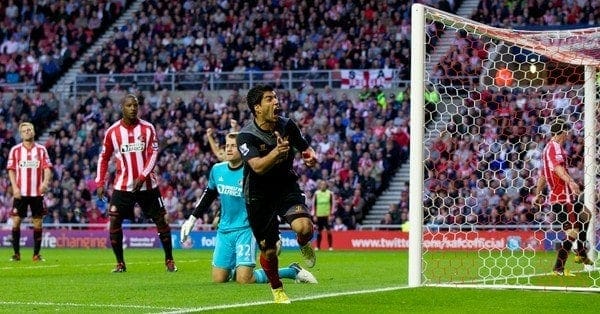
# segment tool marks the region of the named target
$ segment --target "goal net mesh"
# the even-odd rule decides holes
[[[423,172],[422,198],[421,283],[428,285],[442,284],[523,287],[590,289],[600,291],[600,274],[595,267],[598,232],[595,211],[596,188],[595,184],[597,155],[585,145],[596,146],[599,131],[595,126],[590,130],[584,120],[586,114],[596,116],[595,109],[588,113],[585,103],[591,96],[595,108],[597,101],[596,69],[600,63],[600,29],[526,31],[494,28],[423,6],[425,25],[416,25],[424,28],[424,66],[413,66],[412,71],[423,70],[423,99],[412,99],[424,116],[422,139],[410,138],[423,144],[422,162],[412,166]],[[566,167],[569,173],[581,186],[582,193],[578,201],[587,204],[593,214],[589,221],[585,242],[575,241],[564,267],[574,276],[556,276],[553,272],[558,248],[566,236],[546,199],[536,202],[535,188],[542,165],[542,150],[550,138],[550,125],[558,118],[564,118],[572,127],[564,147],[567,153]],[[594,264],[586,266],[576,252],[583,244],[590,248],[587,255]],[[586,188],[585,183],[595,186]]]

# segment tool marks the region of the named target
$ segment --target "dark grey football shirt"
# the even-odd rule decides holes
[[[310,145],[301,134],[300,130],[294,121],[288,118],[279,117],[278,122],[275,128],[273,132],[260,129],[253,120],[248,122],[242,129],[237,138],[237,144],[244,163],[244,195],[247,202],[259,198],[276,196],[278,191],[288,191],[296,185],[298,177],[293,169],[294,156],[297,151],[305,151]],[[263,157],[276,147],[277,140],[274,131],[280,132],[281,137],[288,140],[292,148],[285,159],[271,168],[267,173],[260,175],[254,172],[246,162],[255,157]]]

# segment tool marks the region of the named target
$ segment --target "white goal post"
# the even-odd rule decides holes
[[[597,70],[600,65],[600,28],[565,30],[528,31],[496,28],[419,4],[412,4],[411,45],[410,123],[411,127],[410,153],[409,216],[410,225],[409,246],[409,286],[446,285],[468,287],[519,288],[553,290],[579,290],[600,292],[600,274],[597,268],[577,271],[577,276],[584,282],[572,286],[572,281],[561,280],[556,284],[538,278],[551,274],[555,252],[551,249],[561,234],[555,230],[551,220],[552,213],[542,209],[536,210],[535,217],[548,219],[549,226],[537,220],[529,226],[525,225],[491,228],[485,224],[477,224],[477,214],[472,214],[470,223],[460,211],[465,208],[466,196],[450,197],[449,212],[444,216],[436,206],[425,205],[437,198],[426,183],[431,181],[426,167],[433,154],[432,143],[437,139],[445,141],[454,136],[458,138],[472,138],[471,130],[476,130],[486,118],[482,113],[479,100],[472,101],[473,91],[479,95],[485,90],[506,98],[511,105],[520,104],[524,93],[532,103],[536,103],[546,122],[539,128],[541,133],[550,119],[562,114],[580,127],[583,149],[582,167],[583,203],[592,213],[588,236],[590,257],[596,262],[597,222],[596,218],[598,118],[597,107],[598,99]],[[437,28],[442,35],[436,38],[437,43],[448,37],[466,36],[472,41],[479,41],[487,56],[481,60],[480,73],[470,75],[466,83],[457,84],[448,75],[435,67],[440,60],[434,60],[427,46],[435,46],[430,30]],[[527,164],[534,161],[510,160],[510,157],[494,157],[506,149],[510,154],[522,156],[526,153],[517,149],[537,146],[535,139],[528,134],[521,142],[510,133],[508,143],[500,142],[498,152],[491,143],[478,151],[492,160],[481,173],[506,184],[487,189],[503,196],[532,178],[510,173],[514,181],[506,180],[514,165],[526,165],[517,170],[532,170]],[[451,258],[442,257],[432,262],[425,257],[447,254],[444,250],[429,250],[441,229],[445,232],[440,241],[466,239],[475,243],[468,261],[455,263],[460,267],[473,267],[473,274],[456,272]],[[494,228],[510,238],[511,231],[518,235],[519,241],[525,241],[522,234],[532,233],[530,244],[520,243],[516,247],[477,246],[480,234]],[[441,98],[433,117],[427,118],[425,95],[428,89],[435,89]],[[560,96],[574,104],[573,99],[581,99],[580,113],[568,108],[558,109],[545,104],[557,103]],[[512,70],[510,80],[498,85],[501,65]],[[469,132],[453,131],[455,119]],[[446,268],[441,275],[427,273],[438,267]],[[538,257],[545,253],[553,262],[539,262]],[[472,112],[476,112],[469,123],[459,120]],[[509,118],[520,126],[537,117],[526,117],[524,122]],[[435,220],[435,214],[444,222],[429,223]],[[459,214],[452,214],[452,207],[458,208]],[[453,124],[451,131],[447,131],[447,124]],[[463,255],[456,253],[455,259],[460,259]],[[530,206],[521,202],[516,206]]]

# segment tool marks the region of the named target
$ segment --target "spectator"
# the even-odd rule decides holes
[[[348,228],[343,222],[341,217],[335,217],[332,228],[335,231],[347,231],[348,229]]]
[[[50,211],[44,216],[43,220],[43,224],[49,228],[52,228],[57,229],[61,228],[61,218],[60,211],[57,209]]]
[[[240,48],[231,49],[207,32],[199,31],[197,39],[192,40],[188,32],[182,31],[192,23],[202,24],[206,30],[214,26],[212,21],[206,21],[195,19],[183,21],[173,12],[189,12],[190,8],[183,4],[163,1],[156,2],[144,2],[142,9],[134,14],[133,21],[128,23],[118,30],[113,43],[103,46],[99,59],[95,56],[84,62],[97,73],[103,73],[124,71],[124,65],[117,64],[122,58],[137,70],[156,72],[153,60],[154,55],[160,56],[160,65],[167,69],[178,69],[177,64],[182,62],[196,65],[195,62],[207,64],[207,70],[217,75],[216,69],[221,61],[223,71],[233,69],[234,64],[228,63],[227,59],[234,60],[243,60],[246,66],[250,61],[250,52],[259,47],[265,51],[270,48],[277,52],[274,60],[262,59],[253,54],[253,63],[259,70],[274,69],[273,75],[277,73],[277,62],[282,68],[291,69],[290,58],[296,58],[297,52],[321,49],[323,53],[304,53],[293,67],[307,69],[312,65],[318,69],[331,64],[337,57],[339,64],[344,64],[346,59],[355,64],[377,63],[360,59],[361,46],[365,48],[386,46],[381,41],[373,46],[375,36],[371,37],[353,30],[359,27],[343,27],[335,28],[327,25],[328,32],[319,35],[316,31],[307,32],[306,36],[294,30],[287,34],[282,34],[274,29],[264,37],[236,43]],[[102,133],[110,124],[118,119],[118,112],[112,111],[97,97],[101,106],[95,105],[89,108],[82,106],[81,116],[87,118],[85,122],[69,123],[57,129],[56,138],[60,144],[50,146],[53,154],[61,161],[60,166],[70,173],[66,176],[74,179],[78,188],[81,177],[76,172],[72,159],[76,152],[81,151],[80,146],[85,145],[86,159],[89,159],[88,167],[94,167],[96,163],[93,144],[101,141]],[[328,103],[335,98],[335,93],[324,92],[321,98],[312,90],[309,81],[304,90],[306,102],[302,101],[299,104],[306,104],[305,110],[308,114],[306,120],[307,126],[324,123],[322,116],[327,116],[327,121],[339,121],[336,131],[342,141],[346,141],[345,128],[341,121],[353,120],[356,125],[354,130],[358,135],[354,140],[361,139],[369,125],[353,118],[363,116],[364,111],[369,109],[367,105],[354,106],[356,99],[344,99],[348,113],[337,110],[336,106]],[[76,39],[84,44],[76,46],[85,49],[86,45],[91,44],[98,31],[110,21],[116,20],[122,9],[117,2],[95,11],[94,6],[72,11],[73,21],[66,24],[69,31],[78,32]],[[339,21],[346,20],[348,24],[356,24],[359,16],[369,15],[379,34],[384,34],[387,30],[380,13],[385,9],[379,4],[366,7],[366,3],[360,3],[352,10],[336,3],[332,3],[314,8],[317,13],[327,17],[330,11]],[[404,34],[391,42],[391,55],[403,56],[401,41],[410,33],[410,24],[408,20],[409,7],[393,4],[394,21],[399,33]],[[43,38],[54,38],[44,33],[50,24],[45,21],[58,20],[48,12],[43,12],[43,19],[33,19],[32,47],[51,47],[52,41]],[[169,177],[168,185],[175,188],[179,183],[188,188],[189,180],[174,173],[185,173],[187,168],[179,169],[163,167],[157,170]],[[173,151],[178,147],[185,148],[189,138],[195,142],[200,152],[205,151],[206,145],[194,138],[195,134],[202,134],[206,127],[201,126],[186,139],[182,135],[174,136]],[[298,167],[299,173],[306,175],[308,183],[322,177],[327,180],[338,175],[337,171],[321,169],[311,171]],[[154,103],[158,110],[148,110],[156,114],[157,120],[173,121],[180,118],[165,115],[171,102],[168,97]],[[207,162],[196,162],[190,166],[191,176],[200,183],[214,159]],[[319,22],[298,14],[307,8],[301,3],[297,11],[289,12],[297,22],[317,27]],[[253,19],[263,13],[258,13],[241,4],[231,4],[231,10]],[[347,151],[355,153],[354,142],[350,148],[339,149],[346,143],[328,136],[329,142],[341,153]],[[192,118],[201,121],[214,120],[214,109],[208,108],[202,116],[196,115]],[[183,40],[187,37],[188,44],[195,50],[183,52],[172,43]],[[60,199],[70,198],[70,204],[76,203],[77,196],[70,190],[63,195],[62,191],[55,193]],[[71,40],[65,48],[62,40],[56,40],[57,45],[54,50],[59,51],[61,56],[73,46]],[[158,42],[166,48],[153,53],[151,48],[146,50],[152,40]],[[285,10],[282,6],[275,5],[264,8],[264,13],[273,13],[277,10]],[[158,20],[152,19],[149,12],[165,12],[165,17]],[[18,112],[18,117],[27,106],[18,103],[10,109]],[[233,23],[232,28],[246,28],[242,21],[227,21],[223,23]],[[324,113],[315,120],[314,108],[325,106]],[[313,48],[309,49],[302,47],[305,37],[309,38]],[[132,82],[131,92],[136,94],[141,91],[136,82]],[[182,154],[175,157],[168,158],[168,162],[176,162],[187,156]],[[244,112],[236,111],[241,125],[245,123]],[[357,185],[353,176],[348,191],[354,192]],[[296,95],[290,95],[290,108],[298,108],[291,102],[297,102]],[[355,160],[349,167],[354,173],[358,173]],[[86,122],[94,119],[98,124],[88,128]],[[213,10],[219,7],[215,4],[207,4],[207,10]],[[393,62],[387,65],[391,68],[403,66]],[[153,33],[155,29],[161,29],[160,35],[155,37]],[[61,58],[56,58],[61,68],[65,65]],[[173,127],[184,129],[180,123],[176,122]],[[62,177],[63,169],[55,171]],[[212,125],[216,127],[219,121],[212,121]],[[364,188],[365,184],[361,182],[363,189],[362,194],[366,195]],[[222,54],[215,53],[220,49],[224,50]],[[112,71],[109,62],[116,66]],[[372,57],[376,57],[377,53],[370,52]],[[311,184],[307,184],[311,190],[315,188]],[[334,46],[336,42],[341,43],[339,47]],[[205,103],[211,101],[204,96]],[[240,57],[233,58],[239,51]],[[86,170],[83,165],[79,165],[80,169]],[[56,27],[64,27],[58,22]],[[100,28],[96,27],[100,19]],[[369,102],[368,96],[363,102]],[[326,134],[325,130],[321,130],[321,134]],[[331,188],[339,189],[342,185]],[[73,121],[81,121],[74,117]],[[329,167],[324,161],[323,166]],[[311,146],[316,147],[316,141]],[[371,156],[375,162],[375,156]],[[356,51],[358,56],[354,57]]]
[[[393,203],[389,205],[389,209],[387,213],[385,214],[389,214],[389,219],[390,217],[391,224],[400,224],[402,223],[401,216],[401,210],[400,212],[398,203]]]
[[[174,222],[177,218],[177,211],[179,204],[179,198],[175,195],[173,190],[168,190],[163,198],[164,207],[166,211],[166,215],[165,219],[169,222]]]
[[[380,224],[383,225],[391,225],[395,224],[392,219],[392,217],[390,213],[389,212],[385,214],[384,214],[383,218],[380,220]],[[392,230],[393,228],[386,227],[382,227],[381,230]]]
[[[356,225],[356,220],[352,206],[352,203],[349,201],[345,201],[344,203],[343,201],[343,206],[336,211],[336,218],[340,218],[342,221],[344,225],[346,225],[349,230],[354,230]]]

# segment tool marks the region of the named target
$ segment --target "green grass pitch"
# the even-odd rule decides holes
[[[168,273],[164,270],[162,249],[131,249],[125,251],[128,269],[127,273],[117,274],[110,273],[114,265],[113,251],[106,249],[42,249],[46,262],[34,263],[30,260],[31,248],[23,248],[21,262],[10,262],[11,250],[3,247],[0,251],[0,277],[4,286],[0,293],[0,313],[7,313],[211,313],[450,313],[513,313],[517,312],[534,313],[588,313],[596,309],[598,294],[557,291],[543,291],[425,287],[407,288],[407,251],[317,251],[317,264],[311,271],[319,280],[318,285],[300,284],[284,280],[284,286],[292,301],[289,305],[272,304],[272,298],[268,284],[239,285],[235,283],[215,284],[210,281],[211,252],[206,250],[175,250],[175,259],[180,270],[176,273]],[[452,271],[439,271],[457,265],[465,268],[460,277],[465,281],[477,282],[480,265],[476,258],[470,261],[474,253],[431,253],[426,255],[428,268],[438,268],[433,274],[441,282],[458,278]],[[555,285],[565,283],[559,280],[570,280],[569,285],[589,285],[589,278],[582,274],[572,278],[560,279],[542,274],[548,270],[540,269],[540,275],[534,277],[532,284]],[[300,261],[300,253],[287,249],[282,253],[280,265],[285,266],[294,261]],[[553,253],[542,253],[535,256],[535,263],[542,265],[553,260]],[[507,263],[520,262],[501,258]]]

